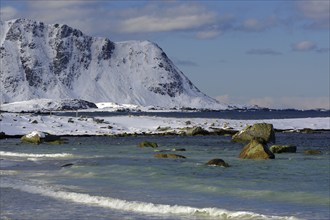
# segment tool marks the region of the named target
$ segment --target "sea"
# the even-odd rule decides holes
[[[111,137],[102,136],[80,137],[73,136],[65,137],[66,144],[56,145],[43,143],[38,145],[21,143],[19,138],[0,139],[0,219],[66,220],[81,219],[147,220],[162,219],[170,220],[229,219],[301,219],[330,220],[330,131],[320,131],[312,133],[276,133],[276,144],[291,144],[297,146],[297,153],[275,154],[274,160],[251,160],[239,159],[238,155],[245,144],[233,143],[231,137],[214,135],[202,136],[145,136]],[[186,159],[161,159],[153,156],[161,152],[183,155]],[[219,167],[205,165],[208,161],[215,158],[222,158],[230,167]],[[158,143],[158,148],[141,148],[137,145],[144,140]],[[308,150],[318,150],[320,154],[311,155],[304,152]]]

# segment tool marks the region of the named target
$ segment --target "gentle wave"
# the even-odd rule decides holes
[[[38,186],[22,181],[16,181],[14,183],[6,178],[2,179],[2,187],[9,187],[27,192],[64,200],[87,205],[108,208],[116,210],[149,214],[167,215],[190,216],[200,216],[224,219],[244,219],[246,220],[253,219],[296,220],[297,218],[290,216],[272,216],[264,215],[252,212],[242,211],[229,211],[224,209],[214,208],[197,208],[188,206],[172,205],[156,204],[144,202],[132,201],[128,201],[109,197],[97,196],[92,196],[88,194],[64,191],[51,187]]]
[[[50,158],[55,158],[66,157],[70,157],[74,156],[72,154],[64,153],[46,154],[38,154],[22,153],[10,152],[0,151],[0,156],[20,157],[29,157],[34,158],[32,157],[39,158],[45,157]]]

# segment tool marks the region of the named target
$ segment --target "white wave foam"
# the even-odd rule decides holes
[[[2,182],[2,187],[9,187],[27,192],[64,200],[87,205],[108,208],[116,210],[149,214],[169,215],[192,216],[200,216],[217,218],[222,219],[246,219],[244,220],[255,219],[294,220],[298,218],[290,216],[269,216],[251,212],[243,211],[229,211],[224,209],[214,208],[198,208],[187,206],[171,205],[157,204],[134,201],[128,201],[109,197],[97,196],[92,196],[87,194],[63,191],[54,187],[49,187],[32,185],[29,183],[21,181],[7,181],[6,177]]]
[[[55,158],[66,157],[70,157],[74,156],[72,154],[64,153],[46,154],[36,154],[24,153],[10,152],[0,151],[0,156],[20,157],[38,158],[46,157],[49,158]]]

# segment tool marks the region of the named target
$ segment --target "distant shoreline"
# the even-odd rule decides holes
[[[257,123],[269,123],[274,125],[275,132],[311,133],[322,132],[330,132],[330,117],[296,118],[272,119],[257,119],[249,120],[233,119],[213,118],[163,117],[143,115],[123,115],[100,117],[95,117],[82,115],[78,117],[74,117],[59,115],[30,114],[16,113],[2,113],[0,116],[0,132],[4,133],[5,137],[12,137],[14,138],[22,136],[33,131],[37,131],[46,132],[54,135],[61,136],[117,136],[158,135],[185,135],[187,129],[198,127],[204,130],[206,135],[231,135],[249,125]]]
[[[172,133],[157,133],[159,134],[151,133],[146,133],[142,134],[140,133],[132,134],[122,133],[124,134],[105,135],[107,134],[101,135],[94,134],[78,135],[73,135],[75,134],[69,135],[56,135],[61,138],[78,137],[115,137],[113,138],[119,137],[117,138],[124,137],[130,137],[157,136],[184,136],[186,137],[190,135],[188,135]],[[293,131],[289,130],[281,130],[275,129],[275,133],[283,133],[298,134],[305,133],[305,134],[308,132],[304,132],[304,130]],[[312,134],[316,134],[318,133],[329,132],[330,135],[330,129],[318,129],[312,130],[312,129],[307,133]],[[1,139],[20,139],[20,138],[25,135],[7,135],[5,134]],[[209,134],[205,135],[195,135],[198,136],[225,136],[228,134],[218,134],[215,132],[210,132]]]

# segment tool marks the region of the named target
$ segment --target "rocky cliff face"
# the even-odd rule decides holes
[[[147,41],[113,42],[106,38],[96,38],[84,35],[81,31],[62,24],[47,25],[42,22],[33,21],[25,19],[16,19],[0,23],[1,81],[1,102],[23,101],[37,98],[60,99],[82,99],[94,102],[108,102],[127,103],[147,106],[209,108],[220,109],[228,107],[221,104],[199,91],[189,80],[172,62],[157,44]]]

